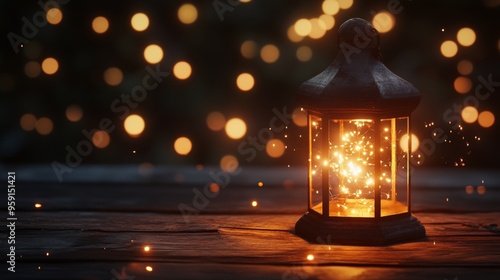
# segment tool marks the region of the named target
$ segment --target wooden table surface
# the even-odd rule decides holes
[[[210,178],[209,171],[218,172],[218,168],[158,167],[145,169],[134,166],[81,166],[67,176],[63,182],[58,182],[49,166],[17,166],[7,170],[16,172],[16,273],[8,272],[6,262],[1,266],[0,279],[291,279],[500,279],[500,172],[494,170],[438,169],[431,170],[417,169],[413,174],[413,213],[426,227],[427,239],[409,243],[375,247],[326,244],[310,244],[293,234],[294,224],[306,210],[305,168],[242,168],[241,174],[229,176],[229,183],[210,198],[195,201]],[[4,226],[0,232],[0,249],[3,257],[9,252],[8,229]],[[178,209],[180,205],[189,206],[198,211],[183,216]],[[473,187],[473,193],[466,193],[467,184]],[[478,192],[478,186],[484,186],[485,192]],[[314,260],[308,260],[307,255],[314,255]],[[255,201],[259,204],[253,208],[251,201]],[[35,203],[40,203],[43,207],[35,208]]]

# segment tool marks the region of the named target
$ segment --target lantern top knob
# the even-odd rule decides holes
[[[363,19],[359,18],[351,18],[343,23],[339,28],[338,33],[338,42],[340,47],[344,44],[349,44],[360,49],[362,51],[376,49],[378,50],[380,37],[378,31],[367,21]]]
[[[297,94],[297,99],[300,105],[307,109],[324,115],[335,116],[339,118],[366,118],[374,115],[390,117],[407,116],[414,110],[420,101],[420,94],[414,86],[389,70],[382,62],[379,48],[380,34],[368,21],[358,18],[352,18],[343,23],[338,29],[338,44],[340,50],[332,64],[322,72],[302,84]]]

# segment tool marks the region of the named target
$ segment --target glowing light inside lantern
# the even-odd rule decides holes
[[[404,212],[408,210],[403,193],[406,192],[406,174],[399,178],[399,186],[396,174],[397,170],[407,171],[409,145],[407,133],[407,118],[389,119],[382,120],[377,124],[373,121],[368,119],[346,120],[329,120],[328,150],[324,152],[322,144],[325,139],[322,133],[325,133],[322,120],[312,116],[310,130],[312,142],[312,157],[310,161],[311,175],[312,209],[321,214],[323,210],[322,199],[325,190],[321,188],[325,182],[324,172],[328,172],[329,211],[330,216],[365,217],[373,217],[375,213],[375,187],[379,186],[380,190],[381,210],[381,216],[391,215]],[[416,150],[418,146],[418,138],[412,135],[412,150]],[[405,187],[398,200],[397,186]],[[375,125],[381,126],[380,134],[375,132]],[[377,157],[381,163],[376,164]]]

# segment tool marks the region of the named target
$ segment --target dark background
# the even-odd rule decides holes
[[[117,128],[111,135],[111,143],[106,149],[96,149],[82,160],[84,164],[138,164],[146,162],[156,165],[217,164],[222,156],[233,153],[245,165],[245,160],[237,151],[237,146],[249,136],[254,136],[269,124],[273,108],[280,110],[286,105],[289,113],[298,106],[294,99],[294,93],[300,84],[328,66],[338,52],[336,33],[341,23],[352,17],[360,17],[372,21],[371,11],[386,10],[388,1],[355,1],[352,7],[335,15],[335,26],[319,40],[307,38],[295,44],[287,38],[287,28],[300,18],[312,18],[321,15],[321,1],[270,1],[256,0],[236,6],[233,11],[224,13],[221,21],[211,1],[190,1],[198,9],[198,19],[191,25],[182,24],[177,17],[177,9],[187,1],[73,1],[61,6],[64,18],[60,24],[43,26],[28,44],[38,44],[42,50],[37,58],[29,60],[23,52],[15,53],[6,37],[10,31],[21,35],[22,17],[30,19],[34,13],[41,10],[36,1],[4,1],[0,9],[2,41],[0,55],[0,164],[13,164],[65,162],[66,146],[75,147],[84,137],[80,130],[97,128],[101,118],[110,118]],[[401,1],[403,11],[395,16],[396,24],[392,30],[381,35],[381,53],[388,68],[413,84],[421,91],[423,98],[412,119],[414,133],[422,140],[430,137],[433,128],[438,127],[447,131],[451,143],[436,144],[436,150],[424,160],[423,166],[452,166],[462,158],[468,167],[499,167],[498,149],[500,109],[499,88],[486,100],[480,102],[478,111],[490,110],[498,120],[490,128],[483,128],[476,123],[463,125],[463,130],[453,130],[443,118],[443,113],[465,99],[480,83],[476,77],[492,75],[493,81],[500,81],[499,59],[500,45],[500,1]],[[176,61],[187,60],[194,70],[188,80],[178,80],[171,74],[131,112],[142,116],[146,122],[146,130],[137,138],[130,137],[123,128],[123,122],[110,109],[110,104],[123,93],[128,94],[135,85],[140,85],[148,64],[143,57],[144,47],[152,43],[162,46],[165,54],[159,69],[170,72]],[[289,146],[282,158],[274,159],[261,152],[251,164],[281,166],[306,164],[306,153],[305,128],[291,124],[285,132],[274,134]],[[241,117],[249,127],[244,139],[230,140],[223,131],[213,132],[206,126],[206,116],[213,111],[221,111],[227,118]],[[477,40],[471,47],[460,47],[454,58],[444,58],[439,51],[442,41],[456,39],[456,32],[463,27],[475,29]],[[240,45],[247,40],[254,40],[259,48],[267,44],[275,44],[280,50],[279,60],[271,64],[263,62],[258,55],[251,60],[240,55]],[[20,117],[26,113],[49,117],[54,123],[54,130],[48,135],[22,130],[19,123]],[[24,65],[31,60],[40,62],[50,55],[59,60],[59,71],[51,76],[41,73],[36,79],[24,75]],[[473,84],[472,91],[464,95],[454,91],[453,82],[458,75],[456,64],[463,59],[471,60],[475,68],[469,76]],[[124,81],[116,87],[107,85],[101,76],[104,70],[112,66],[119,67],[124,73]],[[236,86],[235,79],[240,72],[251,72],[255,79],[255,88],[243,94]],[[174,152],[173,143],[178,136],[188,136],[194,144],[190,155],[180,156]],[[135,32],[130,25],[130,19],[137,11],[149,15],[150,25],[145,32]],[[107,17],[111,26],[105,34],[97,35],[91,28],[92,19],[100,15]],[[77,123],[66,120],[65,109],[74,103],[83,108],[83,118]],[[294,54],[299,46],[309,46],[313,51],[312,60],[300,62]],[[432,122],[436,124],[431,128],[424,126]]]

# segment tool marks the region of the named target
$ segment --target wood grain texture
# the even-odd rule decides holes
[[[416,208],[414,215],[426,226],[427,240],[388,246],[341,246],[333,244],[311,244],[294,235],[293,230],[295,223],[305,211],[305,189],[297,183],[283,185],[282,177],[297,178],[280,169],[279,175],[253,173],[249,171],[229,185],[195,214],[183,218],[178,209],[180,203],[193,206],[194,188],[203,191],[204,179],[185,177],[187,182],[166,184],[160,179],[146,184],[129,176],[130,182],[121,183],[90,179],[86,182],[84,178],[62,184],[36,180],[18,181],[16,197],[21,209],[17,212],[16,232],[17,274],[8,273],[5,266],[0,272],[0,279],[252,279],[500,279],[500,207],[498,201],[499,192],[494,185],[487,185],[487,194],[466,194],[462,186],[449,186],[443,181],[428,180],[436,183],[435,189],[430,185],[416,187],[414,197]],[[8,252],[7,227],[0,227],[0,252]],[[254,182],[267,177],[261,189]],[[260,202],[256,208],[249,204],[254,200]],[[42,203],[42,208],[34,209],[35,202]],[[315,256],[313,261],[306,260],[309,254]],[[152,266],[153,272],[146,271],[146,266]],[[146,245],[152,249],[148,252],[143,250]],[[497,179],[489,177],[490,183]]]

